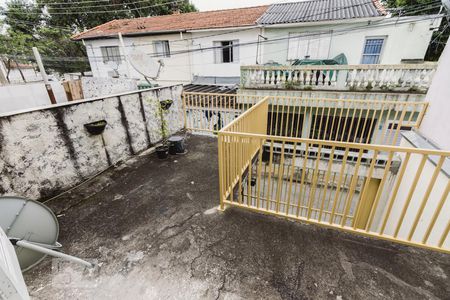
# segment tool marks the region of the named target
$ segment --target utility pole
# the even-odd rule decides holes
[[[6,67],[4,66],[3,59],[0,58],[0,85],[4,85],[8,84],[8,81],[6,75]]]
[[[32,48],[32,49],[42,77],[47,90],[48,95],[51,103],[54,104],[56,104],[57,103],[52,89],[51,84],[50,84],[46,73],[42,61],[40,54],[37,48],[35,47]]]
[[[127,77],[130,78],[131,78],[130,69],[130,65],[127,54],[127,50],[126,50],[124,42],[122,36],[121,32],[118,33],[119,40],[123,55],[126,63],[127,73]]]

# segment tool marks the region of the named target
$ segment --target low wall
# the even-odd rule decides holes
[[[164,112],[164,118],[167,124],[169,134],[173,134],[183,128],[184,123],[181,98],[182,85],[172,86],[131,92],[102,98],[83,100],[10,115],[0,114],[0,195],[17,195],[42,200],[53,196],[91,177],[109,166],[148,148],[161,139],[161,120],[158,108],[160,100],[172,99],[173,103],[169,110]],[[108,123],[102,135],[89,135],[83,124],[105,119]]]
[[[81,80],[84,98],[102,97],[102,96],[133,91],[138,89],[137,85],[138,81],[134,79],[112,78],[90,77],[82,77]]]
[[[318,91],[320,90],[312,91],[288,90],[263,90],[243,89],[239,89],[238,94],[246,95],[269,96],[284,96],[291,97],[314,98],[343,99],[365,100],[388,101],[403,101],[420,102],[425,101],[425,94],[405,93],[393,93],[371,92],[334,91]]]

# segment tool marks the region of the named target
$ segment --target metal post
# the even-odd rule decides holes
[[[59,252],[28,242],[24,240],[19,240],[17,241],[13,241],[13,244],[20,247],[32,250],[38,252],[46,254],[51,256],[60,258],[69,261],[91,268],[95,265],[91,263],[76,257]]]
[[[9,83],[8,82],[6,75],[6,66],[5,68],[3,60],[4,59],[0,58],[0,85],[4,85]]]
[[[44,68],[40,54],[37,48],[35,47],[32,48],[32,49],[42,77],[48,93],[50,101],[52,104],[56,104],[56,100],[50,83],[49,83],[47,75]]]
[[[120,45],[122,49],[122,53],[123,53],[126,64],[127,72],[127,77],[130,78],[131,78],[130,73],[130,67],[129,62],[127,57],[127,53],[124,42],[122,36],[121,32],[118,33],[118,34]]]

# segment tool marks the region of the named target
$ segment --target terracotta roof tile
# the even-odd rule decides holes
[[[256,7],[200,12],[178,14],[139,18],[114,20],[98,26],[86,31],[73,36],[72,39],[77,40],[113,36],[117,35],[120,31],[124,35],[131,34],[178,31],[193,30],[213,28],[219,28],[236,27],[256,25],[256,22],[264,13],[269,6],[258,6]]]

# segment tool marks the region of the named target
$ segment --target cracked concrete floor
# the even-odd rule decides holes
[[[60,239],[65,252],[96,261],[99,267],[89,272],[75,265],[48,258],[25,276],[32,297],[38,299],[301,299],[450,299],[450,256],[361,237],[236,209],[228,209],[222,214],[213,209],[218,203],[217,156],[217,140],[209,137],[191,136],[187,139],[189,154],[158,161],[154,154],[143,154],[107,171],[98,177],[50,202],[49,206],[57,212],[61,228]]]

